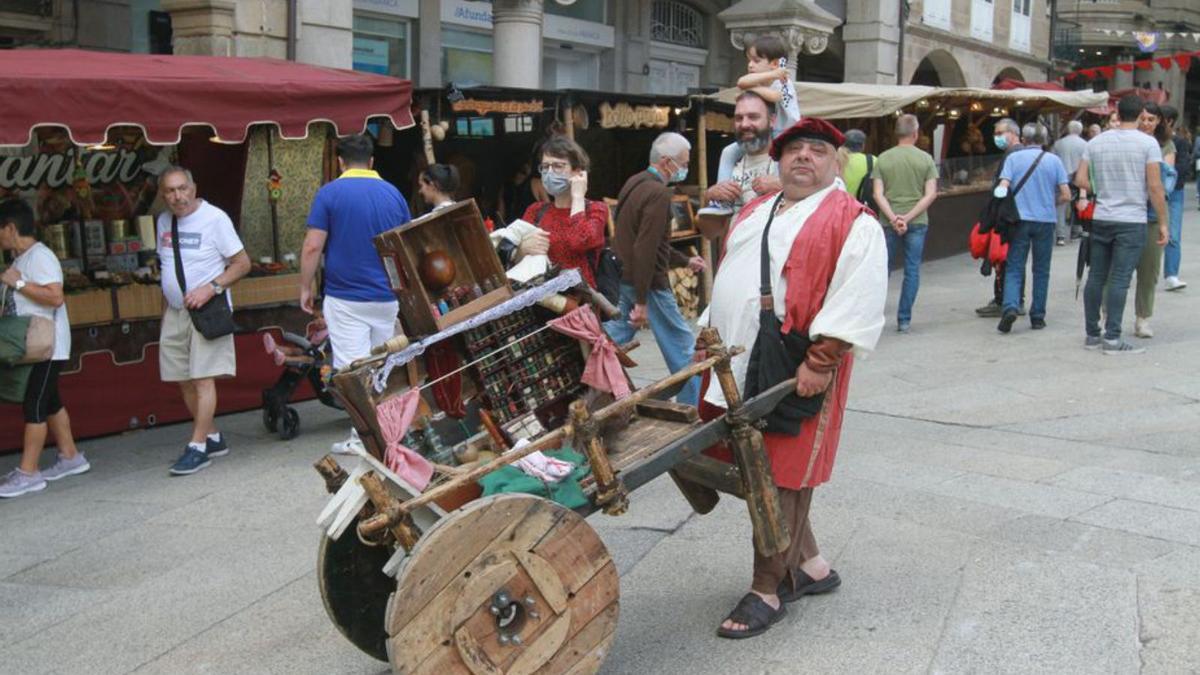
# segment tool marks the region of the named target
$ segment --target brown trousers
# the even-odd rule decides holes
[[[753,564],[753,577],[752,590],[766,594],[775,594],[779,585],[788,575],[789,570],[797,568],[804,562],[820,554],[813,534],[808,516],[813,493],[813,488],[794,490],[779,488],[779,495],[782,508],[782,514],[791,534],[790,545],[786,550],[774,556],[764,557],[755,550]]]

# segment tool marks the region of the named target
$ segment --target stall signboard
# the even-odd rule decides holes
[[[542,99],[536,99],[528,101],[499,101],[468,99],[452,102],[451,107],[454,112],[472,112],[478,115],[485,115],[493,113],[512,114],[540,114],[544,108]]]
[[[659,106],[633,106],[624,102],[612,104],[606,102],[599,105],[601,128],[665,128],[669,123],[670,108]]]
[[[0,156],[0,198],[13,195],[34,203],[38,222],[55,223],[69,216],[81,219],[128,220],[141,213],[153,202],[157,187],[156,172],[168,165],[169,148],[149,146],[138,129],[134,128],[126,132],[114,131],[111,135],[114,144],[97,150],[73,144],[64,129],[39,129],[35,143],[10,155]]]

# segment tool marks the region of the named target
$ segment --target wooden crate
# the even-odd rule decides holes
[[[410,336],[428,335],[467,319],[512,297],[505,272],[493,247],[474,200],[466,200],[422,217],[376,236],[374,242],[400,304],[400,314]],[[434,251],[446,251],[455,266],[455,277],[446,290],[477,285],[485,291],[482,295],[438,317],[431,308],[442,298],[422,283],[419,270],[425,255]],[[485,283],[495,286],[491,291],[484,289]]]
[[[117,309],[117,317],[122,320],[149,319],[157,319],[162,316],[164,309],[164,301],[161,286],[154,284],[131,284],[116,289]]]
[[[253,306],[299,303],[299,295],[300,275],[296,273],[269,276],[244,278],[234,285],[231,291],[235,309]]]
[[[67,308],[69,321],[72,326],[108,323],[114,319],[112,290],[106,289],[95,289],[76,293],[70,293],[65,296],[65,304]]]

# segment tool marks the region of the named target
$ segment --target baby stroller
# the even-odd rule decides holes
[[[328,352],[329,338],[322,318],[309,325],[306,337],[283,331],[283,343],[277,343],[271,333],[264,333],[263,340],[266,351],[284,369],[276,383],[271,387],[262,391],[263,424],[268,431],[279,434],[281,440],[291,440],[299,434],[300,416],[296,409],[287,405],[299,384],[307,379],[321,404],[340,410],[344,408],[328,387],[327,375],[331,369],[332,360]]]

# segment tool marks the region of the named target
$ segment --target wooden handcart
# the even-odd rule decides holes
[[[352,643],[400,673],[590,673],[598,670],[614,637],[619,609],[619,582],[616,568],[603,542],[585,520],[591,513],[623,514],[633,491],[667,472],[697,512],[711,512],[723,491],[747,501],[757,550],[767,556],[785,549],[789,539],[757,423],[795,386],[790,380],[746,402],[741,401],[730,362],[743,348],[723,345],[713,329],[701,332],[705,359],[621,399],[581,391],[543,432],[493,457],[452,467],[436,463],[433,481],[420,491],[384,466],[385,444],[375,406],[428,379],[412,362],[381,374],[382,360],[371,360],[336,376],[334,384],[368,452],[347,469],[327,455],[315,465],[333,496],[318,521],[323,528],[318,557],[320,591],[331,620]],[[534,453],[568,445],[584,457],[591,473],[580,483],[587,503],[572,509],[531,493],[481,496],[477,481]],[[695,407],[663,401],[691,378],[708,372],[730,405],[725,416],[703,423]],[[729,446],[736,461],[730,465],[707,457],[703,451],[720,442]],[[502,447],[506,440],[492,426],[490,437]]]

